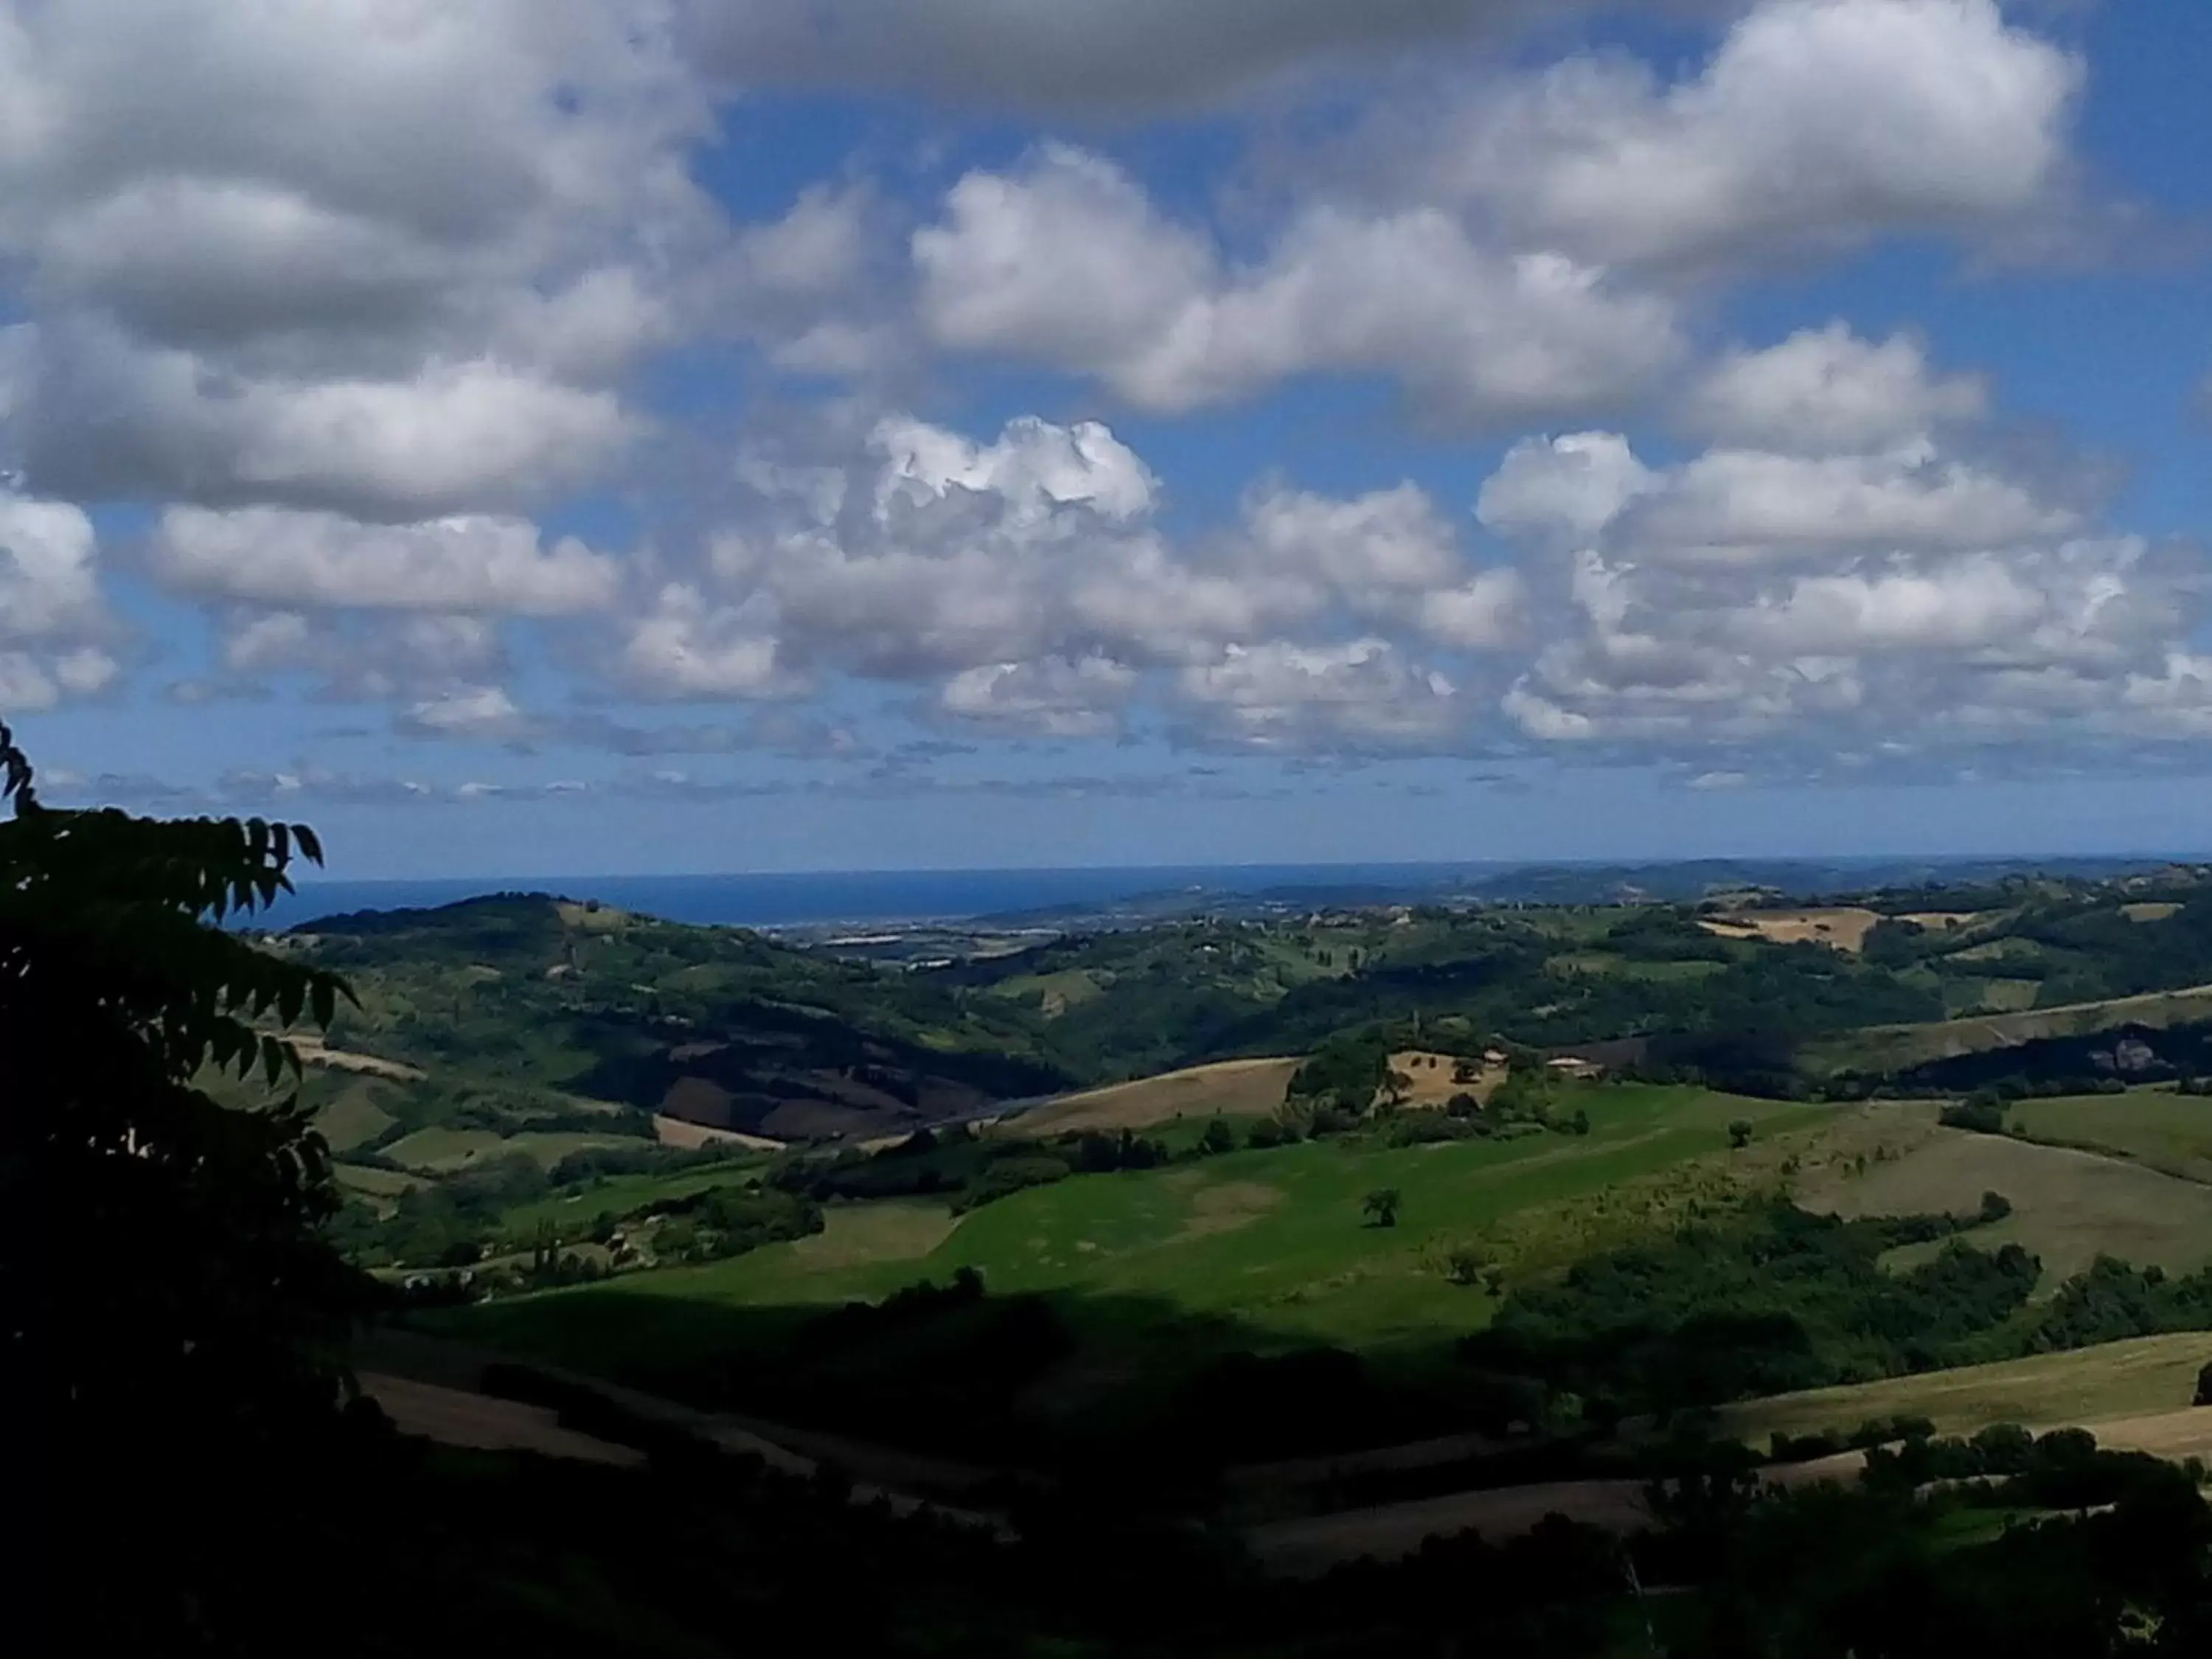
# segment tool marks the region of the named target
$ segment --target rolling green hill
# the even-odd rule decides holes
[[[343,1226],[363,1258],[466,1296],[536,1290],[436,1316],[475,1339],[701,1397],[884,1434],[946,1448],[1003,1434],[1037,1448],[1154,1424],[1176,1444],[1209,1436],[1253,1455],[1520,1420],[1583,1435],[1614,1410],[1926,1369],[2188,1322],[2212,1249],[2212,1186],[2199,1184],[2192,1096],[2112,1093],[2128,1077],[2191,1072],[2197,990],[2142,982],[2199,971],[2197,877],[2183,872],[2112,884],[2015,883],[1992,893],[1877,893],[1814,911],[1747,905],[1342,910],[1272,919],[1179,919],[938,966],[884,967],[732,930],[677,927],[570,901],[509,896],[423,914],[335,919],[281,945],[348,974],[362,994],[313,1055],[308,1091],[357,1196]],[[1415,1052],[1482,1081],[1394,1113],[1392,1090],[1285,1099],[1304,1054],[1319,1077]],[[2016,1135],[1979,1135],[1938,1124],[1936,1104],[1850,1097],[1928,1085],[1931,1066],[2001,1066]],[[2115,995],[1944,1021],[1965,986],[2093,987]],[[1544,1061],[1565,1050],[1613,1077],[1571,1083]],[[1759,1263],[1795,1258],[1813,1277],[1781,1290]],[[1333,1388],[1347,1410],[1308,1418]]]
[[[538,895],[480,899],[437,910],[333,917],[280,940],[282,949],[347,975],[362,1006],[340,1012],[329,1045],[421,1070],[436,1088],[504,1090],[513,1113],[559,1096],[785,1139],[874,1135],[975,1112],[1002,1099],[1046,1093],[1076,1080],[1039,1042],[1036,1024],[1003,1002],[966,997],[923,978],[795,950],[740,930],[684,927]]]

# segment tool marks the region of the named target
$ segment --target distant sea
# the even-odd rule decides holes
[[[264,915],[262,924],[281,929],[349,912],[436,907],[483,894],[509,891],[550,893],[684,923],[773,928],[834,924],[953,921],[1097,906],[1167,892],[1249,895],[1280,890],[1370,890],[1382,896],[1425,893],[1510,865],[1328,864],[1229,866],[1162,866],[838,872],[726,875],[307,882]]]
[[[988,921],[994,924],[1126,907],[1166,914],[1246,898],[1310,906],[1432,902],[1455,898],[1553,903],[1611,902],[1627,894],[1675,901],[1748,884],[1799,896],[1936,881],[1985,881],[2027,869],[2091,878],[2160,862],[2148,858],[2060,858],[2045,859],[1698,860],[1628,864],[1527,862],[1352,863],[856,872],[763,874],[307,882],[252,925],[286,928],[354,911],[432,908],[489,893],[528,892],[592,901],[676,922],[773,929]]]

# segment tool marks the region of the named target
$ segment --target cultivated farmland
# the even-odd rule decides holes
[[[2189,1408],[2199,1369],[2212,1358],[2212,1333],[2188,1333],[2113,1342],[2087,1349],[1778,1396],[1726,1408],[1721,1417],[1727,1432],[1761,1444],[1775,1432],[1801,1435],[1853,1428],[1868,1420],[1902,1416],[1927,1418],[1942,1435],[1967,1435],[1995,1423],[2014,1422],[2037,1428],[2155,1415]]]
[[[1286,1084],[1301,1062],[1294,1057],[1229,1060],[1182,1069],[1139,1080],[1065,1096],[1022,1113],[1005,1123],[1006,1133],[1037,1138],[1067,1133],[1146,1128],[1179,1118],[1265,1116],[1282,1104]]]
[[[1802,1185],[1798,1200],[1808,1207],[1847,1217],[1939,1212],[1972,1216],[1987,1192],[1998,1193],[2013,1206],[2007,1218],[1977,1231],[1976,1243],[1988,1249],[2017,1242],[2043,1261],[2045,1293],[2104,1255],[2184,1273],[2212,1262],[2212,1188],[2117,1159],[1995,1135],[1929,1127],[1932,1108],[1891,1109],[1902,1126],[1914,1126],[1917,1133],[1900,1133],[1896,1156],[1865,1166],[1831,1164]],[[1894,1255],[1900,1265],[1929,1258],[1942,1248],[1933,1243],[1906,1247]]]

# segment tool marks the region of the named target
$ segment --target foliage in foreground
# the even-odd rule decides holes
[[[276,1093],[298,1063],[267,1028],[329,1019],[345,988],[331,975],[273,957],[204,921],[256,908],[286,890],[295,857],[320,858],[311,831],[258,820],[155,822],[113,811],[57,811],[39,801],[30,766],[0,726],[0,781],[13,813],[0,827],[0,1300],[6,1311],[6,1386],[17,1425],[36,1424],[52,1486],[33,1505],[58,1583],[103,1581],[77,1611],[95,1629],[167,1652],[216,1644],[264,1571],[276,1572],[292,1526],[321,1500],[308,1471],[343,1431],[341,1345],[367,1291],[318,1231],[335,1206],[325,1149],[296,1103]],[[216,1070],[256,1079],[275,1097],[256,1110],[228,1109],[201,1085]],[[214,1493],[222,1494],[223,1527],[205,1524]]]

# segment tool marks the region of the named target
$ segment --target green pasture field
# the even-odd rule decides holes
[[[1955,978],[1937,981],[1946,999],[1947,1015],[1954,1018],[1984,1014],[2022,1012],[2033,1009],[2041,989],[2041,981],[2030,979],[1995,977],[1988,978]]]
[[[389,1199],[409,1188],[422,1184],[421,1177],[401,1171],[338,1163],[333,1165],[334,1179],[341,1188],[376,1199]]]
[[[1370,1351],[1433,1346],[1486,1322],[1494,1304],[1480,1287],[1451,1284],[1444,1272],[1453,1249],[1470,1247],[1508,1268],[1535,1260],[1550,1267],[1583,1252],[1607,1225],[1647,1226],[1654,1194],[1677,1186],[1726,1202],[1729,1163],[1771,1160],[1774,1137],[1821,1123],[1835,1109],[1744,1099],[1690,1088],[1618,1085],[1575,1090],[1564,1104],[1588,1110],[1591,1132],[1407,1147],[1325,1140],[1137,1172],[1080,1176],[1015,1194],[954,1220],[938,1205],[913,1202],[831,1207],[822,1237],[764,1248],[725,1263],[630,1275],[611,1284],[484,1305],[449,1316],[455,1327],[493,1343],[586,1366],[623,1358],[714,1340],[711,1310],[784,1310],[793,1317],[974,1267],[995,1293],[1052,1293],[1073,1324],[1113,1338],[1173,1328],[1180,1342],[1206,1326],[1244,1346],[1290,1347],[1320,1340]],[[1387,1187],[1401,1194],[1398,1224],[1386,1230],[1363,1219],[1364,1195]],[[1730,1153],[1727,1126],[1740,1117],[1753,1124],[1759,1152]]]
[[[508,1237],[527,1240],[541,1222],[562,1223],[592,1219],[605,1212],[622,1216],[657,1200],[684,1197],[743,1179],[764,1166],[766,1159],[756,1155],[665,1175],[629,1175],[606,1176],[600,1184],[551,1194],[509,1208],[501,1217],[502,1230]]]
[[[371,1078],[348,1079],[331,1099],[318,1109],[313,1125],[335,1152],[343,1152],[374,1139],[395,1121],[380,1103],[384,1086]]]
[[[507,1136],[497,1149],[499,1153],[523,1152],[548,1170],[572,1153],[588,1150],[635,1148],[653,1144],[637,1138],[574,1131],[538,1132],[526,1131]]]
[[[413,1132],[384,1148],[385,1156],[407,1169],[434,1173],[450,1173],[486,1155],[495,1155],[505,1146],[502,1137],[490,1131],[433,1127]]]
[[[576,1132],[527,1132],[503,1136],[489,1130],[430,1127],[413,1132],[384,1149],[387,1157],[407,1169],[447,1175],[488,1159],[520,1153],[549,1168],[573,1152],[589,1149],[632,1147],[647,1144],[635,1138]]]
[[[1097,981],[1087,969],[1070,969],[1045,974],[1017,975],[1000,981],[991,988],[991,994],[1012,1001],[1032,1003],[1048,1011],[1048,1017],[1098,997],[1102,988]]]
[[[1600,950],[1571,951],[1552,958],[1550,964],[1555,970],[1609,975],[1656,982],[1682,981],[1705,978],[1726,971],[1727,963],[1708,960],[1658,961],[1640,960]]]
[[[2137,1088],[2121,1095],[2097,1095],[2021,1101],[2010,1108],[2008,1122],[2033,1140],[2114,1153],[2188,1181],[2212,1183],[2212,1098],[2179,1095],[2166,1088]]]
[[[2048,1294],[2102,1255],[2183,1273],[2212,1263],[2212,1188],[2123,1159],[2041,1145],[2008,1136],[1930,1127],[1933,1106],[1888,1108],[1903,1127],[1919,1126],[1918,1139],[1903,1135],[1899,1155],[1852,1175],[1830,1170],[1804,1185],[1799,1198],[1808,1208],[1852,1217],[1942,1212],[1971,1216],[1987,1191],[2001,1194],[2014,1207],[2006,1219],[1975,1230],[1972,1243],[1985,1250],[2015,1242],[2041,1258],[2044,1271],[2038,1293]],[[1893,1250],[1887,1261],[1900,1269],[1934,1257],[1944,1246],[1936,1241]]]

